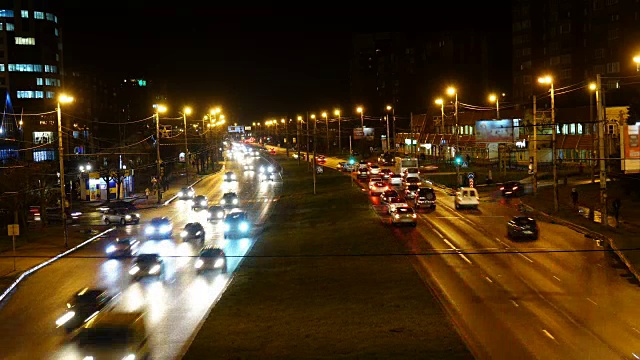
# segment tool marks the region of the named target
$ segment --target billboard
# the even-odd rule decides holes
[[[228,132],[231,133],[244,133],[244,126],[228,126]]]
[[[374,128],[363,127],[365,128],[354,128],[353,131],[353,139],[356,140],[360,140],[364,138],[365,140],[372,141],[374,140],[374,133],[375,135]]]
[[[636,173],[640,173],[640,144],[639,140],[640,130],[640,121],[633,125],[623,125],[621,137],[621,145],[624,149],[624,157],[621,163],[622,170],[625,174]]]
[[[502,120],[482,120],[476,121],[475,132],[476,130],[476,142],[513,142],[516,137],[514,137],[514,120],[508,119],[504,119]]]

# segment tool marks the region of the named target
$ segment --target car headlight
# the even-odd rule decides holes
[[[211,218],[212,216],[212,214],[211,213],[207,213],[207,218]]]
[[[233,202],[234,205],[238,204],[238,199],[234,198],[232,202]]]
[[[167,225],[164,225],[160,227],[160,232],[163,233],[167,233],[171,231],[171,226]]]
[[[188,232],[183,230],[182,232],[181,230],[180,236],[183,238],[188,236]]]
[[[63,325],[75,316],[75,312],[73,311],[68,311],[62,316],[58,319],[56,321],[56,325],[59,326]]]
[[[226,200],[225,199],[221,199],[220,203],[224,205],[225,203],[226,205]]]
[[[224,215],[225,214],[221,211],[217,213],[217,217],[220,218],[222,218]]]
[[[222,258],[220,258],[216,260],[214,264],[214,268],[219,268],[223,266],[224,264],[224,259]]]
[[[207,205],[207,201],[201,201],[200,205],[202,206],[206,206]]]
[[[140,269],[138,266],[136,266],[132,267],[129,271],[130,276],[131,275],[134,275],[138,273]]]
[[[125,215],[125,220],[131,220],[132,216],[131,218],[131,215]]]
[[[180,197],[184,196],[184,193],[182,192],[178,192],[178,196]]]
[[[161,267],[159,266],[161,265],[156,264],[151,267],[149,271],[149,274],[155,274],[159,273]]]
[[[268,168],[268,172],[273,172],[274,170],[273,166],[269,166]]]
[[[111,253],[115,251],[116,249],[114,245],[109,245],[106,249],[107,254],[108,253]]]
[[[136,358],[135,354],[129,354],[125,356],[122,360],[135,360]]]
[[[239,230],[243,232],[244,232],[248,231],[249,227],[249,224],[246,222],[241,222],[239,225]]]
[[[203,260],[199,259],[197,259],[194,265],[194,266],[196,269],[200,269],[204,263]]]
[[[145,234],[150,235],[148,234],[152,234],[155,230],[154,227],[150,226],[149,226],[145,228]]]
[[[224,231],[229,231],[230,229],[230,225],[228,223],[224,223],[223,226]]]

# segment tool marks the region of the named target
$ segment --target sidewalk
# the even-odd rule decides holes
[[[382,224],[372,210],[367,196],[357,187],[351,187],[349,178],[336,171],[328,171],[317,176],[317,195],[313,194],[312,173],[293,159],[286,160],[284,155],[276,155],[284,169],[282,193],[265,224],[259,239],[233,275],[233,281],[205,320],[183,359],[200,359],[215,356],[221,358],[249,358],[284,359],[326,358],[469,359],[473,357],[451,323],[435,295],[431,293],[412,265],[411,258],[397,255],[412,252],[396,239],[394,230]]]

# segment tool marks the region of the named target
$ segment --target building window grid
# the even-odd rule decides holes
[[[36,11],[34,11],[34,19],[45,19],[44,12]]]
[[[5,17],[7,18],[12,17],[10,18],[14,17],[14,13],[13,10],[0,10],[0,18]]]
[[[51,91],[47,91],[46,94],[46,98],[49,99],[50,99],[54,98],[55,94],[55,92]]]
[[[16,93],[16,97],[22,99],[34,99],[43,98],[43,91],[20,90],[19,90]]]
[[[15,28],[13,23],[6,23],[6,31],[14,31]]]
[[[15,37],[15,44],[18,45],[35,45],[35,38],[31,37]]]
[[[36,78],[36,85],[42,86],[43,84],[43,78]]]
[[[42,72],[42,65],[36,64],[9,64],[7,69],[11,72]]]
[[[21,17],[24,18],[29,18],[29,11],[27,10],[21,10]]]

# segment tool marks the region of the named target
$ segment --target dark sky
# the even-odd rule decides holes
[[[321,9],[265,8],[192,8],[188,9],[158,8],[155,2],[153,9],[137,7],[130,1],[119,7],[94,9],[66,7],[62,16],[63,36],[65,47],[65,67],[81,66],[113,77],[133,76],[167,80],[171,106],[191,105],[201,114],[213,105],[220,105],[246,123],[262,120],[268,116],[314,110],[348,104],[349,79],[348,75],[352,31],[397,31],[424,30],[454,26],[451,19],[455,18],[459,27],[493,26],[498,32],[510,29],[510,6],[482,5],[475,9],[441,8],[389,10],[351,10],[333,6]]]

